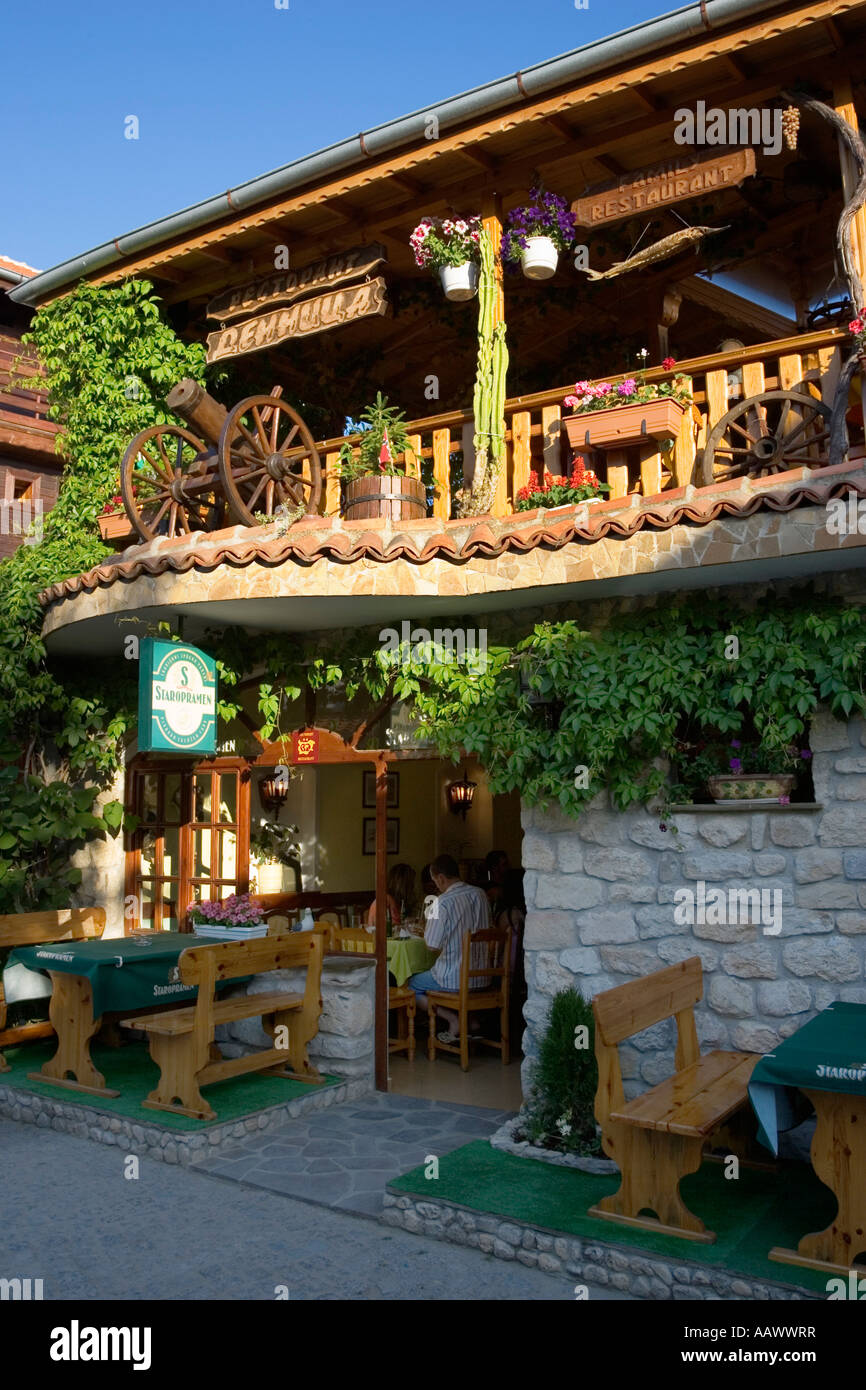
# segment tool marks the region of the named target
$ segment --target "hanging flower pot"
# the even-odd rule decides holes
[[[529,236],[526,240],[526,247],[522,254],[521,261],[524,276],[532,280],[545,280],[555,275],[558,266],[559,252],[553,240],[547,236]]]
[[[479,277],[478,266],[470,260],[456,266],[442,266],[439,272],[443,290],[447,299],[454,302],[461,302],[473,298],[477,293]]]

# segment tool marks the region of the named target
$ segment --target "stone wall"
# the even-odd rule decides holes
[[[373,1089],[374,1067],[374,998],[375,960],[347,959],[343,956],[324,958],[321,983],[322,1007],[318,1035],[311,1040],[308,1051],[311,1062],[327,1074],[366,1084],[366,1089]],[[236,1057],[252,1051],[273,1047],[273,1041],[265,1034],[259,1018],[249,1018],[216,1028],[216,1039],[225,1057]],[[303,991],[306,971],[302,969],[273,971],[253,978],[244,989],[247,994]]]
[[[88,839],[71,857],[70,863],[82,871],[81,883],[74,894],[74,907],[101,906],[106,909],[105,937],[122,937],[124,933],[125,854],[123,832],[119,831],[114,837],[108,833]],[[93,809],[98,813],[106,802],[117,800],[123,803],[125,794],[125,773],[122,767],[110,787],[99,793]]]
[[[695,1011],[702,1046],[766,1052],[836,999],[866,1003],[866,725],[861,720],[842,724],[823,713],[813,721],[811,741],[816,810],[783,809],[675,814],[678,835],[660,829],[658,816],[643,808],[612,812],[604,792],[575,821],[556,810],[524,810],[527,917],[525,943],[528,990],[523,1081],[525,1093],[552,996],[573,983],[586,997],[697,953],[704,964],[704,1001]],[[780,890],[781,932],[770,936],[759,922],[683,923],[675,921],[678,888],[696,889],[699,880],[711,888]],[[675,1028],[671,1020],[647,1030],[619,1048],[629,1097],[671,1074]]]

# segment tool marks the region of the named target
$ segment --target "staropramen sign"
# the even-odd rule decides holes
[[[139,750],[144,751],[169,751],[189,753],[212,754],[216,751],[216,716],[217,682],[215,661],[205,653],[190,645],[146,638],[140,648],[139,699]]]

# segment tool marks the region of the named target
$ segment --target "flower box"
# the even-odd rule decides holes
[[[129,545],[141,543],[141,539],[129,518],[125,512],[100,514],[97,519],[101,538],[105,543],[114,545],[119,551]]]
[[[647,402],[622,405],[596,411],[588,411],[564,417],[564,421],[570,445],[575,449],[592,448],[621,448],[651,440],[677,439],[685,405],[667,396]]]
[[[767,802],[778,802],[782,796],[788,797],[796,780],[795,774],[754,773],[750,774],[735,773],[710,777],[707,784],[710,794],[717,803],[762,801]]]

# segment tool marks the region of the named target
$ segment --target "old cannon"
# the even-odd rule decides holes
[[[190,378],[177,382],[166,398],[167,408],[187,422],[188,428],[171,424],[155,425],[139,433],[128,446],[121,465],[121,491],[127,515],[143,540],[214,530],[233,523],[253,526],[279,510],[310,513],[318,511],[322,487],[322,469],[313,438],[300,416],[280,396],[282,388],[276,387],[271,394],[245,398],[229,411]]]

